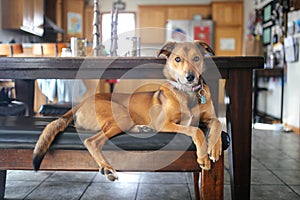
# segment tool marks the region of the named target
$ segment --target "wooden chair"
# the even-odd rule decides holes
[[[0,44],[0,56],[11,57],[13,57],[14,54],[19,54],[23,53],[23,49],[22,44]]]
[[[67,44],[65,43],[35,43],[37,44],[33,44],[32,49],[33,51],[33,55],[40,56],[54,56],[56,57],[60,55],[62,51],[62,48],[66,48],[67,46]]]
[[[0,57],[12,57],[16,54],[20,54],[23,53],[23,48],[22,44],[0,44]],[[0,81],[0,86],[1,88],[5,88],[6,91],[9,95],[9,97],[13,97],[15,96],[13,91],[14,87],[14,83],[12,80],[8,79],[3,79],[1,80]]]

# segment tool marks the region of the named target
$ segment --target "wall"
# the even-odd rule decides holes
[[[244,5],[243,3],[244,9],[244,25],[243,23],[244,29],[244,37],[242,38],[246,39],[247,38],[248,30],[248,22],[250,13],[252,13],[254,9],[254,3],[253,1],[245,0],[244,1]]]
[[[284,122],[289,125],[298,129],[299,131],[300,127],[300,92],[299,88],[300,84],[300,78],[299,80],[300,74],[300,69],[299,64],[300,66],[300,62],[298,59],[298,62],[291,63],[287,63],[287,78],[286,91],[286,95],[284,101],[284,108],[285,112],[284,117]],[[298,38],[298,44],[300,41],[300,34]],[[300,57],[300,52],[299,55]]]
[[[299,59],[300,53],[298,49],[298,61],[293,63],[288,62],[287,65],[287,81],[286,88],[285,105],[284,110],[285,108],[284,122],[288,125],[292,127],[292,130],[300,134],[300,92],[299,88],[300,82],[299,76],[300,78],[300,67],[299,69],[300,61]],[[295,11],[288,14],[288,18],[289,22],[291,22],[297,19],[299,20],[300,18],[300,10],[296,11]],[[300,43],[300,34],[299,32],[297,33],[292,35],[297,41],[298,46]]]

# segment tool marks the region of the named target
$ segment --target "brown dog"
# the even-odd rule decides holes
[[[106,160],[101,151],[103,146],[108,139],[125,131],[136,129],[136,126],[145,126],[157,131],[168,132],[179,132],[190,136],[195,144],[197,149],[197,160],[201,168],[206,169],[210,169],[210,163],[209,156],[213,161],[217,161],[222,152],[221,130],[222,128],[221,124],[216,117],[208,86],[204,82],[201,76],[204,70],[204,54],[214,54],[213,50],[205,43],[196,40],[194,43],[181,43],[169,42],[164,45],[157,55],[165,55],[167,60],[164,70],[164,74],[167,80],[158,91],[150,92],[139,92],[128,95],[124,94],[96,94],[76,106],[61,117],[47,125],[43,131],[35,147],[33,155],[33,164],[35,169],[38,170],[43,158],[56,135],[67,127],[70,122],[74,119],[76,126],[86,129],[93,130],[99,130],[99,132],[84,141],[86,147],[99,166],[101,171],[108,179],[113,181],[118,178],[114,169]],[[210,130],[208,141],[201,129],[198,128],[199,121],[204,122]]]

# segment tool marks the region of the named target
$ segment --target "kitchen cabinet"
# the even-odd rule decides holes
[[[206,19],[211,17],[211,6],[209,5],[188,5],[186,6],[168,6],[167,9],[167,19],[170,20],[191,20],[193,19],[195,15],[201,15],[202,17],[202,18]]]
[[[212,12],[213,18],[216,23],[217,26],[237,25],[238,26],[243,24],[243,3],[241,2],[214,2],[212,5]]]
[[[2,16],[2,28],[5,29],[20,29],[24,31],[29,32],[36,35],[42,36],[44,32],[43,23],[44,25],[44,4],[43,0],[2,0],[2,12],[1,10]]]
[[[231,2],[212,2],[212,17],[215,24],[215,46],[214,48],[217,56],[233,56],[242,55],[243,27],[243,1],[233,1]]]
[[[92,6],[88,6],[85,8],[84,21],[84,36],[89,42],[93,42],[93,27],[94,11],[94,7]]]
[[[138,28],[142,28],[139,31],[139,35],[141,38],[141,44],[161,44],[165,42],[165,28],[168,20],[192,20],[195,15],[200,15],[204,18],[209,18],[211,15],[211,5],[161,5],[157,6],[149,5],[139,5],[138,8],[137,18],[138,20]],[[150,27],[156,27],[154,28],[148,28]]]
[[[139,31],[138,29],[138,34],[141,38],[141,43],[147,44],[152,43],[156,44],[160,44],[165,42],[165,28],[167,19],[166,16],[166,11],[167,11],[166,7],[160,6],[139,6],[138,9],[138,25]]]
[[[167,19],[170,20],[179,20],[188,19],[188,9],[185,7],[179,7],[175,6],[177,7],[171,7],[167,8]]]
[[[216,26],[215,29],[215,48],[214,48],[216,55],[221,56],[225,55],[228,56],[232,56],[241,55],[242,51],[242,36],[243,30],[242,32],[242,27],[234,27],[230,26],[226,27],[222,27]]]

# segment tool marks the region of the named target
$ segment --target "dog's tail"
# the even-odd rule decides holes
[[[41,163],[45,155],[55,138],[58,133],[65,130],[65,129],[68,125],[73,119],[73,115],[78,108],[78,106],[76,106],[70,110],[64,114],[64,115],[48,124],[44,129],[41,134],[35,146],[33,153],[33,158],[32,163],[33,161],[33,166],[36,171],[39,170]]]

